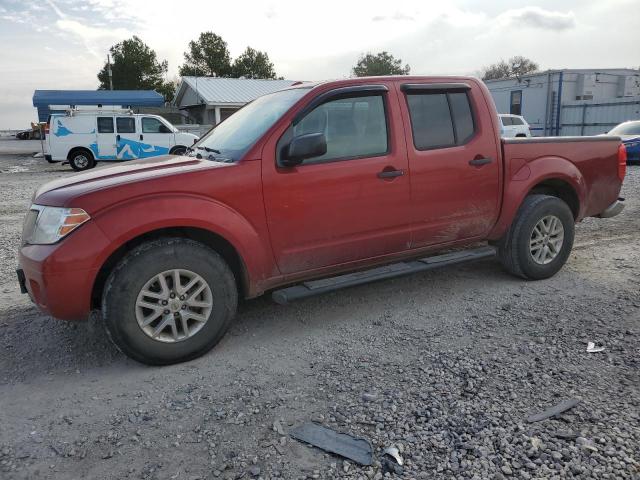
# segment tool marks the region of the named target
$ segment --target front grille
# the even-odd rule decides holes
[[[26,215],[23,223],[22,238],[22,245],[28,243],[34,231],[39,212],[38,210],[30,209]]]

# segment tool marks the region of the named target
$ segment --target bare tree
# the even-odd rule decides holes
[[[517,78],[528,73],[532,73],[538,71],[539,65],[535,62],[523,56],[515,56],[506,61],[502,59],[499,61],[483,68],[481,72],[482,78],[484,80],[490,80],[506,78]]]

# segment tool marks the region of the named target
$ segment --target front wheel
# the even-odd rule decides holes
[[[200,243],[180,238],[167,238],[146,243],[133,250],[121,261],[108,278],[102,297],[102,314],[110,338],[123,353],[140,362],[152,365],[165,365],[190,360],[205,353],[218,343],[227,330],[236,311],[238,294],[234,276],[225,261],[214,251]]]
[[[170,152],[171,155],[175,155],[180,156],[185,155],[187,148],[183,146],[175,146]]]
[[[509,230],[497,244],[497,251],[498,257],[505,268],[512,274],[528,279],[538,280],[548,278],[556,274],[566,262],[570,254],[574,239],[574,217],[568,205],[560,199],[552,196],[535,194],[526,197],[517,214]]]

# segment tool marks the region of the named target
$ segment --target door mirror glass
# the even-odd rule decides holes
[[[299,165],[306,159],[324,155],[327,151],[327,142],[324,133],[310,133],[294,137],[284,151],[281,161],[281,165],[288,167]]]

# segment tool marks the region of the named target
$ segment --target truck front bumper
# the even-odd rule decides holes
[[[625,207],[623,198],[620,198],[614,202],[601,213],[596,217],[603,218],[609,218],[614,217],[621,213]]]
[[[45,313],[59,319],[68,320],[85,320],[90,315],[92,291],[99,269],[105,259],[103,255],[109,245],[108,241],[94,222],[89,221],[57,243],[46,245],[24,245],[20,248],[17,275],[21,291],[28,294],[32,301]]]

